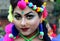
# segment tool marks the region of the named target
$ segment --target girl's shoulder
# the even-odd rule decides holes
[[[3,41],[3,38],[0,38],[0,41]]]

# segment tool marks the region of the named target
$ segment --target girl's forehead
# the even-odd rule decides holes
[[[24,10],[21,10],[18,6],[14,9],[14,13],[17,12],[21,14],[26,14],[30,12],[36,13],[38,12],[36,12],[27,6]]]

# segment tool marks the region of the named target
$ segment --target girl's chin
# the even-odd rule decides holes
[[[30,35],[30,32],[21,32],[22,34],[26,36]]]
[[[24,36],[27,36],[31,34],[25,34],[23,33]]]

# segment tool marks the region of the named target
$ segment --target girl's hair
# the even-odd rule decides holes
[[[41,7],[41,5],[45,2],[42,0],[29,0],[29,2],[31,2],[35,5],[37,5],[37,7]],[[10,0],[10,4],[12,5],[12,14],[14,10],[17,5],[18,1],[21,1],[19,0]],[[40,18],[40,16],[43,14],[38,14]]]
[[[48,35],[48,33],[47,35],[48,31],[46,27],[46,21],[44,21],[42,22],[43,26],[44,38],[43,36],[44,41],[51,41],[51,40]]]
[[[34,3],[32,4],[39,6],[37,7],[41,7],[41,5],[42,5],[44,1],[42,0],[30,0],[28,1]],[[10,4],[12,5],[13,9],[17,6],[18,1],[21,1],[19,0],[10,0]]]
[[[46,41],[51,41],[47,34],[47,30],[45,22],[41,23],[43,24],[43,29],[44,35],[43,40]],[[30,0],[28,1],[34,3],[32,4],[39,6],[37,7],[41,7],[42,3],[43,5],[44,0]],[[21,1],[19,0],[10,0],[10,4],[12,5],[12,14],[14,10],[17,5],[18,1]],[[42,14],[38,14],[39,18]]]

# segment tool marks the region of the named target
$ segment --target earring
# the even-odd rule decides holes
[[[40,36],[39,34],[39,39],[43,39],[44,34],[43,30],[43,26],[41,22],[39,25],[39,30]]]
[[[12,27],[12,33],[15,38],[17,36],[19,32],[16,28],[14,24]]]

